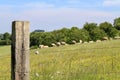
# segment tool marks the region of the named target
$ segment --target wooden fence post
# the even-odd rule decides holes
[[[13,21],[12,24],[12,38],[11,53],[11,80],[30,80],[29,75],[29,22],[25,21]]]

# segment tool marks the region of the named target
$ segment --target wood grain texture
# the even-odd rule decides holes
[[[12,39],[11,54],[11,71],[12,69],[11,74],[11,79],[14,80],[30,80],[29,77],[29,22],[25,21],[14,21],[12,24]]]

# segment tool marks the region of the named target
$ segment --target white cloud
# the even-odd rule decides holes
[[[120,4],[120,0],[104,0],[103,5],[106,6],[119,6]]]

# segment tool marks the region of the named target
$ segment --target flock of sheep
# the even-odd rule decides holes
[[[58,47],[64,45],[69,45],[65,42],[56,42],[58,43],[53,43],[51,44],[53,48],[54,47]],[[80,39],[78,44],[90,43],[94,43],[94,41],[84,42],[81,40]],[[48,48],[50,46],[43,45],[39,45],[39,48]],[[78,43],[74,40],[73,39],[72,44],[76,44]],[[40,51],[36,50],[35,54],[39,54],[39,52]],[[101,40],[97,40],[96,42],[101,42]],[[106,38],[106,40],[107,40],[107,39]]]
[[[84,42],[81,40],[79,40],[78,44],[93,43],[96,42],[100,42],[105,41],[112,40],[112,38],[108,39],[108,37],[104,37],[102,40],[98,40],[94,41]],[[56,42],[58,43],[53,43],[51,44],[53,48],[54,47],[58,47],[64,45],[69,45],[65,42]],[[43,45],[39,45],[39,48],[48,48],[50,46]],[[77,43],[74,39],[72,42],[72,44],[76,44]],[[40,51],[36,50],[35,54],[39,54],[39,52]],[[120,39],[120,37],[116,37],[113,39]]]
[[[69,45],[67,43],[62,41],[63,42],[52,43],[51,46],[54,47],[58,47],[62,45]],[[95,41],[84,42],[81,40],[79,40],[78,44],[87,43],[93,43]],[[50,46],[43,45],[39,45],[39,48],[48,48]],[[76,44],[77,43],[74,39],[72,42],[72,44]],[[96,42],[101,42],[101,40],[97,40]],[[107,40],[109,39],[104,39]]]
[[[62,45],[68,45],[66,42],[62,41],[63,42],[52,43],[51,46],[54,47],[58,47]],[[39,48],[48,48],[50,46],[43,45],[39,45]],[[73,39],[72,44],[76,44],[76,41],[74,40]],[[82,40],[80,40],[80,43],[82,43]]]

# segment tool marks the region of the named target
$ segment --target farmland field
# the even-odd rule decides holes
[[[36,55],[37,54],[34,54],[36,50],[31,50],[30,53],[30,76],[31,80],[120,80],[120,40],[113,40],[111,41],[107,41],[96,43],[91,43],[81,44],[62,46],[58,47],[41,49],[36,49],[38,50],[40,54]],[[0,46],[0,80],[10,80],[10,46]]]

